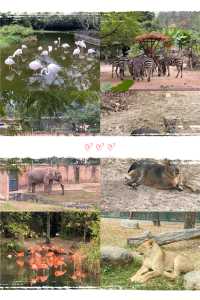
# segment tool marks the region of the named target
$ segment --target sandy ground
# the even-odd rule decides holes
[[[177,119],[177,125],[176,134],[200,134],[200,92],[196,91],[185,92],[181,91],[177,92],[175,91],[171,92],[151,91],[146,92],[142,91],[127,93],[126,99],[128,106],[128,110],[124,110],[119,112],[102,112],[101,117],[101,134],[108,135],[130,135],[132,130],[142,127],[148,127],[159,130],[164,135],[165,130],[162,118]],[[117,99],[114,101],[118,101],[117,97],[112,95],[102,95],[102,97],[109,97],[109,99]]]
[[[102,190],[101,209],[105,211],[178,211],[186,211],[199,210],[200,206],[200,193],[194,193],[187,189],[181,192],[174,190],[163,190],[141,185],[136,190],[124,184],[124,178],[132,161],[127,159],[126,160],[118,159],[104,159],[102,162]],[[187,183],[198,189],[200,188],[200,163],[196,164],[181,164],[181,171]]]
[[[43,211],[41,210],[50,211],[54,211],[52,210],[58,211],[75,208],[80,209],[90,209],[95,208],[99,206],[100,198],[100,183],[88,183],[86,184],[74,184],[69,185],[68,189],[66,190],[64,195],[62,196],[59,188],[54,187],[53,191],[49,195],[46,193],[40,191],[36,192],[37,197],[39,201],[31,200],[32,193],[28,193],[27,194],[27,190],[21,191],[19,192],[26,193],[26,198],[30,194],[30,200],[25,201],[21,201],[17,200],[16,201],[10,200],[0,202],[0,211],[10,211],[14,210],[27,211],[25,210],[34,211]]]
[[[160,227],[153,226],[151,222],[144,222],[140,220],[138,222],[141,229],[133,229],[129,228],[129,229],[125,228],[120,225],[121,221],[120,219],[101,218],[101,245],[110,245],[114,246],[127,247],[127,239],[135,236],[142,235],[146,231],[150,231],[154,235],[166,232],[172,232],[183,229],[183,223],[162,222]],[[164,246],[165,249],[189,255],[195,264],[196,269],[200,270],[200,238],[186,241],[182,241],[174,243]]]
[[[153,77],[152,76],[150,83],[149,81],[148,83],[146,78],[142,81],[136,81],[134,85],[130,88],[132,89],[137,90],[145,89],[143,90],[200,90],[200,71],[192,70],[194,71],[187,70],[183,70],[183,77],[181,78],[176,78],[177,72],[176,67],[170,67],[170,75],[169,77],[165,76],[158,77],[156,73]],[[102,85],[105,81],[106,82],[112,83],[113,86],[118,84],[121,82],[119,78],[114,77],[113,79],[112,76],[112,69],[111,65],[107,64],[101,63],[100,70],[101,70],[100,81]],[[131,79],[130,73],[126,69],[125,78],[126,79]]]

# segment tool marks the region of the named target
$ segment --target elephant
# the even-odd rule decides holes
[[[37,184],[44,184],[44,191],[50,193],[52,190],[52,186],[54,181],[59,182],[62,190],[62,195],[64,195],[64,185],[62,181],[62,177],[61,172],[60,172],[57,170],[50,167],[48,168],[35,168],[28,172],[28,182],[29,190],[31,190],[33,194],[34,192],[35,194],[35,188]]]

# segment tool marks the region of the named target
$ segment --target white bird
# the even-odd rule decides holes
[[[38,48],[38,51],[42,51],[43,49],[42,45],[41,47],[40,45]]]
[[[36,60],[33,61],[29,63],[29,68],[34,71],[36,71],[42,68],[43,67],[40,61],[36,59]]]
[[[48,51],[50,54],[53,50],[53,48],[50,44],[48,47]]]
[[[23,44],[21,47],[23,49],[27,49],[28,47],[27,46]]]
[[[12,67],[15,63],[14,59],[13,61],[13,56],[10,56],[6,59],[5,59],[4,63],[9,66],[10,70]]]
[[[48,54],[49,54],[47,50],[43,50],[41,53],[42,56],[48,56]]]
[[[52,63],[49,64],[49,65],[41,70],[41,75],[54,74],[54,75],[58,73],[60,71],[61,67],[59,65]]]
[[[88,54],[95,54],[96,52],[96,50],[92,48],[91,48],[89,49],[88,50]]]
[[[83,39],[81,42],[80,40],[79,46],[82,48],[86,48],[86,45]]]
[[[22,49],[18,49],[14,52],[13,57],[17,56],[18,57],[22,55],[23,53]]]
[[[79,56],[80,54],[80,48],[78,46],[75,50],[74,48],[73,55],[76,56],[76,55]]]
[[[58,40],[55,40],[54,43],[56,45],[58,45]]]
[[[86,48],[86,44],[85,44],[84,40],[80,40],[82,41],[75,41],[76,46],[78,46],[82,48]]]
[[[61,39],[62,38],[58,37],[58,47],[60,47],[61,43]]]
[[[70,47],[71,46],[67,43],[64,43],[64,45],[63,43],[61,47],[64,49],[66,49]]]
[[[48,72],[49,74],[49,72],[58,73],[59,70],[60,72],[61,67],[59,65],[52,63],[51,63],[47,66]]]

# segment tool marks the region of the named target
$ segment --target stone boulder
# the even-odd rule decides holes
[[[133,229],[139,229],[139,223],[133,220],[129,220],[125,219],[126,220],[121,220],[120,225],[121,227]]]
[[[200,271],[194,271],[190,272],[184,275],[184,285],[185,289],[190,290],[200,290]]]
[[[111,246],[103,246],[105,247],[101,247],[101,260],[102,264],[103,264],[122,265],[133,262],[133,260],[134,258],[132,253],[128,250],[124,248]]]

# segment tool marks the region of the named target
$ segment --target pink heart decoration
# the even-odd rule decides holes
[[[97,151],[101,151],[103,149],[104,145],[104,143],[100,143],[102,144],[96,144],[96,147]]]
[[[110,151],[112,151],[116,144],[114,142],[113,144],[109,144],[107,145],[107,149]]]
[[[85,150],[88,151],[92,148],[93,144],[94,143],[88,143],[90,144],[85,144]]]

